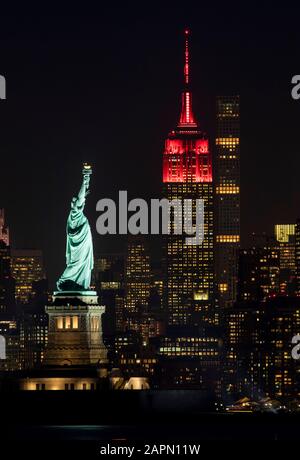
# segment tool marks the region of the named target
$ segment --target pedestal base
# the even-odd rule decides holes
[[[95,291],[70,292],[66,291],[60,291],[53,294],[53,304],[46,306],[46,312],[49,316],[48,344],[45,352],[44,365],[59,366],[78,366],[103,363],[107,363],[107,351],[103,343],[102,330],[102,315],[105,311],[105,307],[97,304],[98,297]]]

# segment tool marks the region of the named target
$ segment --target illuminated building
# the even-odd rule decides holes
[[[300,295],[300,219],[298,219],[295,226],[295,255],[296,275],[296,291],[297,295]]]
[[[209,387],[211,391],[220,392],[218,335],[217,329],[219,319],[214,296],[214,233],[212,158],[206,134],[201,130],[193,112],[190,81],[189,42],[189,31],[185,30],[185,39],[184,87],[181,98],[181,112],[179,121],[175,129],[170,132],[165,142],[165,149],[163,155],[163,196],[170,202],[174,200],[191,200],[193,204],[190,217],[195,226],[196,220],[196,199],[202,199],[204,204],[204,238],[202,243],[193,245],[186,244],[186,234],[176,234],[176,210],[171,216],[170,235],[164,235],[163,256],[164,283],[164,296],[163,301],[167,316],[168,327],[165,335],[158,339],[160,352],[158,380],[163,388],[191,387],[202,388]],[[211,355],[207,347],[208,342],[217,354]],[[177,350],[175,354],[168,349]]]
[[[124,258],[122,254],[102,254],[95,258],[93,274],[93,281],[97,290],[107,289],[109,286],[113,289],[119,289],[123,287],[124,275]]]
[[[157,363],[157,357],[154,351],[151,347],[143,347],[143,340],[140,333],[132,330],[117,334],[114,338],[114,353],[112,357],[112,361],[116,367],[121,369],[123,375],[129,378],[137,375],[142,376],[149,376],[153,375],[155,367]]]
[[[158,374],[159,388],[164,389],[185,389],[189,388],[208,389],[220,395],[220,378],[219,374],[220,364],[220,346],[218,338],[211,334],[200,334],[198,329],[176,327],[173,334],[169,334],[158,339],[158,351],[159,365]]]
[[[52,391],[59,390],[96,390],[103,387],[103,382],[107,377],[107,351],[102,339],[102,324],[101,317],[105,310],[105,306],[100,306],[97,302],[98,298],[92,290],[84,294],[73,295],[64,291],[53,294],[53,302],[45,307],[48,318],[48,336],[47,345],[43,354],[42,367],[26,370],[20,373],[18,381],[21,390],[48,390]],[[31,318],[36,320],[31,328],[36,331],[39,325],[38,318]]]
[[[151,280],[150,265],[150,260],[148,251],[143,238],[139,236],[132,236],[129,240],[127,246],[127,251],[125,265],[125,314],[138,312],[140,307],[147,307],[149,302]]]
[[[275,236],[278,243],[280,243],[280,259],[280,267],[284,269],[287,268],[293,270],[295,269],[295,244],[294,240],[295,232],[295,224],[276,224],[275,227]]]
[[[148,378],[140,375],[134,376],[129,376],[127,380],[125,380],[124,376],[119,368],[113,368],[110,374],[109,378],[110,384],[110,388],[114,390],[150,390],[149,380]]]
[[[179,337],[162,337],[161,344],[159,350],[159,354],[171,357],[198,357],[199,360],[212,358],[213,359],[218,358],[219,355],[218,350],[218,341],[216,338],[208,337],[201,337],[197,336]]]
[[[130,331],[134,331],[140,334],[143,347],[148,346],[150,338],[155,337],[161,334],[163,330],[163,322],[160,314],[160,301],[155,294],[160,287],[160,282],[153,287],[152,280],[152,274],[150,266],[150,260],[148,248],[143,238],[139,236],[132,236],[128,242],[125,269],[125,305],[123,313],[123,322],[124,326],[123,330]]]
[[[6,245],[3,241],[0,241],[0,313],[13,313],[15,305],[15,282],[12,276],[11,271],[11,252],[10,247]]]
[[[128,240],[125,264],[125,298],[118,297],[116,304],[116,329],[119,334],[119,339],[125,334],[126,339],[128,334],[137,334],[141,342],[134,352],[140,360],[141,350],[146,354],[146,349],[149,345],[149,340],[160,335],[164,332],[164,324],[162,311],[158,291],[161,286],[159,278],[157,283],[152,283],[152,273],[150,267],[150,260],[148,248],[143,237],[139,236],[133,236]],[[132,360],[131,354],[128,362],[131,368]],[[124,369],[126,357],[121,363]]]
[[[67,366],[62,368],[34,369],[19,374],[19,389],[27,391],[79,391],[92,391],[101,389],[103,384],[103,377],[98,369],[91,367],[73,369],[73,368]]]
[[[240,245],[240,129],[239,96],[218,96],[216,103],[216,130],[215,151],[216,155],[215,160],[215,204],[216,214],[215,218],[216,228],[216,245],[215,249],[216,261],[216,279],[220,306],[231,306],[236,299],[237,293],[238,257]]]
[[[248,396],[255,398],[268,396],[272,398],[287,398],[300,397],[300,384],[298,376],[299,370],[299,363],[291,357],[291,338],[298,333],[300,328],[300,301],[298,297],[285,297],[268,298],[267,301],[254,303],[249,302],[239,304],[225,312],[227,333],[225,347],[225,364],[224,380],[226,391],[236,396]]]
[[[125,329],[124,322],[125,324],[124,315],[124,311],[125,301],[124,292],[121,293],[123,294],[117,295],[115,297],[115,330],[116,332],[120,332],[124,330]]]
[[[6,226],[5,221],[5,214],[4,209],[0,209],[0,243],[1,241],[7,246],[9,246],[9,228]]]
[[[264,326],[265,332],[265,367],[267,378],[265,389],[268,396],[275,397],[292,398],[300,396],[299,367],[299,362],[291,357],[291,338],[300,332],[300,298],[285,297],[275,299],[266,303],[265,314],[265,322]]]
[[[44,355],[48,340],[48,316],[44,311],[40,311],[29,306],[23,309],[19,322],[20,322],[20,353],[21,369],[32,369],[42,364],[43,362]]]
[[[241,396],[247,395],[254,398],[264,395],[264,385],[265,377],[263,363],[263,351],[262,347],[264,343],[263,329],[263,321],[264,313],[259,303],[251,302],[245,302],[224,310],[224,324],[226,332],[224,348],[223,387],[226,393],[231,394],[235,400]]]
[[[43,363],[48,366],[62,366],[66,365],[70,366],[95,365],[100,362],[106,363],[106,349],[103,343],[102,334],[102,324],[101,317],[106,307],[98,305],[97,301],[98,297],[94,295],[84,294],[73,297],[63,293],[59,295],[53,295],[53,300],[52,304],[46,306],[46,312],[49,316],[48,341]]]
[[[179,235],[172,233],[164,237],[164,261],[165,283],[164,303],[168,314],[168,325],[188,325],[201,320],[205,320],[212,323],[216,323],[216,316],[213,307],[214,278],[213,235],[213,198],[212,163],[208,140],[205,134],[201,131],[193,113],[192,102],[192,94],[190,86],[189,39],[189,31],[185,30],[185,49],[184,86],[181,101],[181,112],[179,122],[174,130],[170,132],[165,142],[165,147],[163,155],[163,196],[170,201],[188,199],[193,200],[192,219],[195,224],[195,205],[196,199],[202,199],[204,203],[204,242],[197,245],[186,245],[186,235]],[[174,231],[174,218],[171,223],[171,231]]]
[[[34,293],[33,286],[34,282],[45,278],[43,266],[43,256],[41,250],[28,249],[12,249],[11,255],[12,257],[12,275],[15,280],[15,293],[16,301],[20,303],[26,303],[30,300]]]
[[[239,261],[238,299],[241,301],[254,301],[263,299],[274,295],[279,294],[279,288],[280,260],[279,248],[273,239],[264,236],[262,239],[262,244],[253,247],[249,249],[240,250]]]
[[[103,321],[105,322],[104,327],[107,335],[111,336],[117,331],[124,331],[124,256],[120,254],[102,254],[96,258],[93,277],[95,286],[99,293],[99,299],[100,303],[106,306],[106,313]]]
[[[16,371],[21,369],[20,346],[20,333],[19,328],[17,322],[14,318],[9,315],[5,314],[1,314],[0,325],[0,335],[5,338],[5,349],[6,359],[0,359],[0,371]]]
[[[46,316],[35,311],[25,311],[21,320],[21,354],[26,368],[17,375],[20,390],[48,390],[52,391],[94,390],[102,389],[107,379],[107,350],[103,341],[101,317],[105,310],[104,306],[98,304],[98,298],[93,290],[76,294],[64,291],[53,293],[51,302],[46,307]]]
[[[279,248],[280,268],[280,294],[294,294],[295,290],[296,257],[295,250],[295,224],[276,224],[275,227],[275,236]]]
[[[150,339],[155,337],[162,336],[165,332],[165,323],[163,317],[157,313],[140,310],[140,311],[133,313],[128,314],[126,318],[126,330],[131,331],[135,331],[139,333],[142,339],[142,342],[144,347],[148,346]]]

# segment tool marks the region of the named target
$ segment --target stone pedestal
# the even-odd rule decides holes
[[[45,353],[43,364],[47,366],[81,366],[107,363],[107,351],[103,343],[102,330],[102,315],[105,311],[105,307],[98,304],[98,297],[94,291],[84,291],[79,293],[73,292],[54,292],[53,297],[53,301],[51,305],[46,306],[46,312],[49,316],[48,344]]]

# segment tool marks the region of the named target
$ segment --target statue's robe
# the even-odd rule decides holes
[[[91,277],[91,273],[94,264],[93,253],[93,248],[91,232],[89,223],[86,217],[83,213],[84,205],[80,206],[79,207],[75,201],[72,206],[67,222],[67,233],[66,256],[66,261],[67,265],[65,270],[57,283],[58,290],[88,290],[90,287]]]

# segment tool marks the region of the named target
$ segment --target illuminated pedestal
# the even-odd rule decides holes
[[[46,312],[49,316],[48,344],[45,353],[43,364],[45,366],[81,366],[103,364],[107,363],[107,351],[103,343],[102,328],[102,315],[105,311],[105,307],[98,305],[98,297],[94,291],[79,292],[81,293],[67,292],[54,292],[52,305],[46,306]]]

